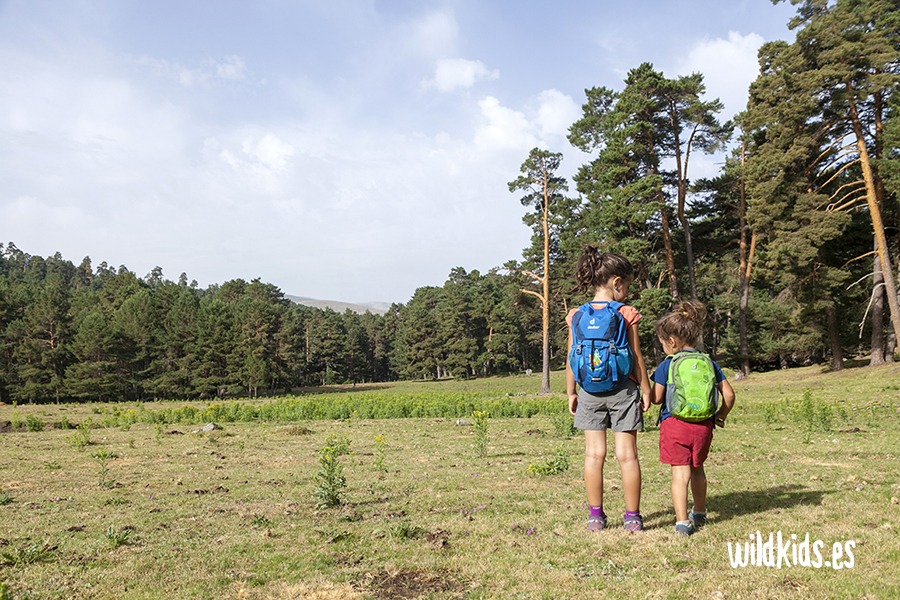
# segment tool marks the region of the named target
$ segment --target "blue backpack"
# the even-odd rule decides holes
[[[583,304],[572,316],[572,346],[569,356],[569,363],[577,384],[585,391],[591,393],[602,393],[617,390],[626,383],[633,367],[633,356],[627,337],[627,324],[618,309],[624,304],[612,301],[601,308],[594,308],[591,303]]]

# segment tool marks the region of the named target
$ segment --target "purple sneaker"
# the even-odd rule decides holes
[[[604,517],[589,517],[587,523],[587,529],[590,531],[601,531],[605,529],[607,524],[607,519]]]
[[[643,521],[641,515],[637,514],[638,515],[626,516],[624,520],[624,530],[634,533],[639,532],[643,530]]]

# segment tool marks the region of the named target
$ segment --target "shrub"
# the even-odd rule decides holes
[[[340,434],[333,433],[328,435],[326,438],[326,446],[332,448],[337,456],[347,455],[350,454],[350,441],[347,436]]]
[[[374,435],[375,447],[375,468],[380,471],[386,471],[385,462],[385,438],[383,434]]]
[[[42,562],[49,559],[50,555],[56,548],[45,542],[41,544],[37,543],[33,543],[25,546],[14,548],[0,552],[0,565],[8,565],[13,566],[31,564]]]
[[[568,470],[569,467],[568,454],[563,448],[558,448],[551,458],[541,461],[531,463],[528,468],[529,474],[534,475],[544,476],[560,474]]]
[[[482,457],[486,456],[487,448],[488,420],[488,415],[486,412],[477,410],[472,413],[475,435],[475,448],[477,456]]]
[[[123,545],[129,544],[133,533],[133,529],[126,527],[117,531],[113,526],[109,526],[103,534],[113,549],[117,548]]]
[[[555,432],[557,437],[568,438],[573,436],[577,430],[574,426],[574,419],[570,412],[567,410],[563,412],[554,413],[551,417]]]
[[[343,467],[338,459],[339,455],[334,447],[326,445],[319,452],[320,469],[315,478],[316,484],[313,495],[318,499],[318,506],[324,508],[337,506],[342,503],[346,480],[343,474]]]

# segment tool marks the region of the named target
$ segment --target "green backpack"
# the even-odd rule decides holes
[[[666,391],[666,406],[671,415],[681,420],[689,422],[700,422],[713,418],[716,412],[718,391],[715,370],[712,360],[707,354],[697,351],[683,351],[672,356],[668,371]]]

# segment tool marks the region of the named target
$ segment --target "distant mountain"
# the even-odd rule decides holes
[[[360,314],[367,312],[375,314],[385,314],[389,309],[391,304],[382,302],[350,303],[336,301],[315,299],[311,298],[294,296],[286,294],[286,298],[296,303],[307,306],[322,309],[329,308],[337,312],[342,313],[349,309],[353,312]]]

